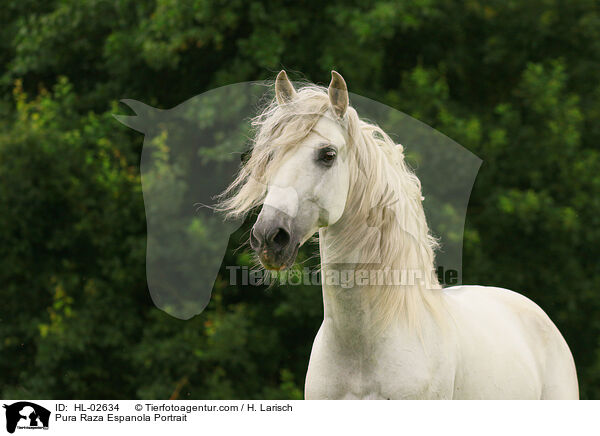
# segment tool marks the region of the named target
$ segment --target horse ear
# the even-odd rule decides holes
[[[275,84],[275,91],[277,102],[281,105],[289,102],[296,96],[296,92],[285,71],[281,70],[276,79]]]
[[[152,107],[136,100],[128,99],[119,100],[132,109],[137,114],[133,116],[123,115],[119,115],[113,114],[114,119],[115,118],[123,124],[142,133],[146,133],[149,127],[155,125],[160,115],[163,111]]]
[[[334,112],[338,118],[343,118],[349,105],[349,97],[346,83],[342,76],[332,69],[332,79],[328,89],[328,93],[331,105]]]

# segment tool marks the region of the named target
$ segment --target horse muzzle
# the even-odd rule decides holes
[[[261,262],[266,269],[273,270],[283,270],[290,267],[294,262],[297,255],[300,243],[293,230],[292,218],[283,212],[265,204],[250,234],[250,244],[252,248],[258,255]]]

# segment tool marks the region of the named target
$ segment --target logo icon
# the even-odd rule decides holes
[[[8,405],[2,405],[6,410],[6,428],[9,433],[14,433],[16,429],[48,429],[50,414],[51,412],[45,408],[34,403],[25,401],[21,401]]]

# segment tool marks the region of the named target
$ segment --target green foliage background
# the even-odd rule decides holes
[[[5,0],[0,12],[0,395],[5,398],[300,398],[311,344],[322,315],[321,295],[312,288],[257,288],[226,285],[227,274],[217,281],[208,310],[188,322],[175,319],[153,307],[145,282],[145,223],[139,171],[142,136],[118,124],[110,114],[125,111],[115,103],[124,96],[166,109],[211,88],[236,82],[271,78],[284,66],[293,77],[327,84],[332,67],[344,74],[352,92],[368,96],[414,116],[457,141],[484,160],[471,197],[465,233],[464,282],[495,285],[515,289],[536,301],[558,325],[574,352],[583,398],[600,398],[600,84],[600,9],[597,1],[535,0],[298,1],[116,0]],[[250,264],[248,253],[229,251],[223,264]]]

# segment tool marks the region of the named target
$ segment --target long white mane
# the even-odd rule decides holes
[[[434,273],[434,251],[438,243],[430,233],[422,205],[421,183],[405,161],[402,146],[396,143],[378,126],[360,119],[356,111],[349,106],[344,121],[348,154],[342,158],[348,159],[351,176],[350,187],[344,213],[338,222],[326,230],[327,244],[322,251],[327,253],[326,265],[346,262],[348,252],[357,251],[359,261],[355,267],[375,272],[378,282],[365,288],[364,303],[370,306],[370,312],[378,315],[372,321],[374,327],[381,328],[397,320],[405,320],[409,325],[416,326],[422,317],[422,311],[427,310],[435,315],[438,306],[437,301],[440,286]],[[240,217],[261,204],[266,194],[270,176],[285,158],[287,152],[299,144],[311,131],[322,116],[330,116],[330,102],[326,88],[314,85],[306,85],[300,88],[292,101],[279,105],[274,98],[252,122],[254,130],[251,156],[243,165],[237,177],[223,194],[219,209],[231,217]],[[420,280],[397,283],[398,277],[408,271],[418,273]]]

